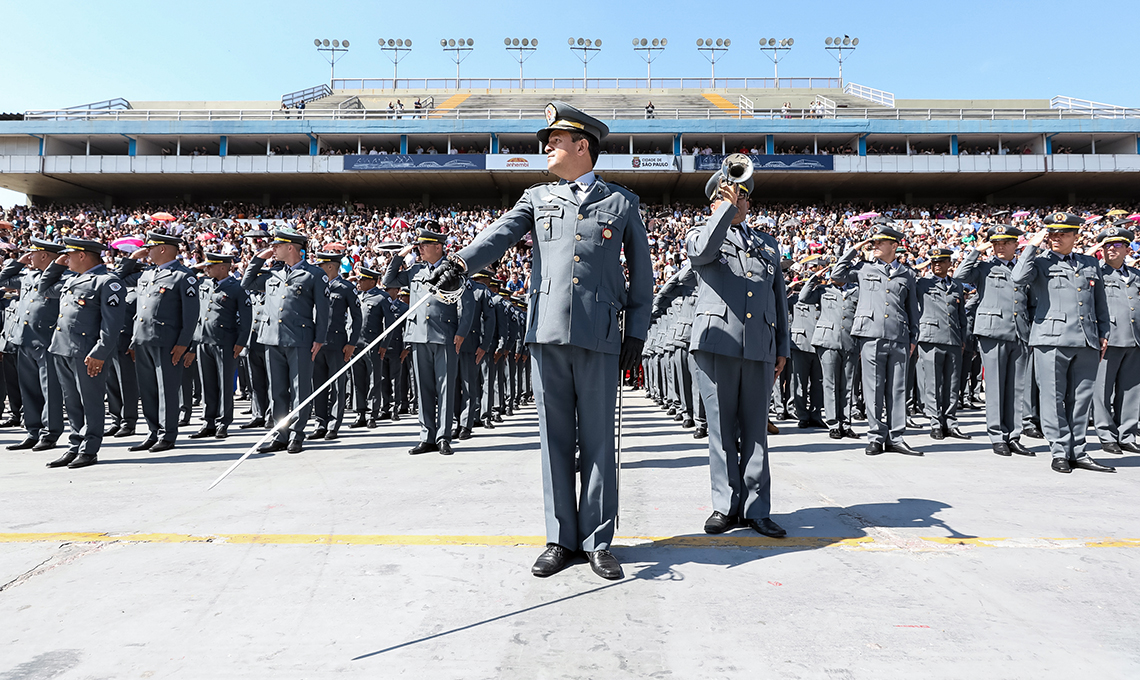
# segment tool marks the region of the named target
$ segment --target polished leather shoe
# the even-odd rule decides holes
[[[921,429],[921,424],[916,421],[912,416],[908,415],[906,418],[906,427],[910,429]]]
[[[178,427],[186,427],[190,425],[191,417],[189,413],[182,418],[177,423]]]
[[[465,427],[459,428],[459,434],[454,439],[461,440],[465,440],[469,439],[473,436],[471,429]]]
[[[77,469],[87,467],[97,463],[97,455],[84,455],[77,457],[66,466],[70,469]]]
[[[676,415],[677,411],[676,407],[674,406],[670,406],[667,410],[667,415],[672,416]]]
[[[323,439],[328,433],[327,427],[318,427],[312,434],[309,438],[312,439]]]
[[[959,427],[955,426],[947,428],[945,432],[945,436],[956,439],[969,440],[973,437],[970,436],[961,431]]]
[[[33,437],[28,437],[18,443],[12,444],[7,446],[6,449],[12,451],[31,449],[35,447],[39,440]]]
[[[1051,467],[1054,471],[1062,473],[1070,473],[1072,469],[1068,460],[1063,458],[1054,458],[1051,463]]]
[[[1140,453],[1140,445],[1135,444],[1130,442],[1123,442],[1119,444],[1123,451],[1134,453]]]
[[[189,439],[200,439],[215,436],[217,432],[216,428],[212,426],[205,426],[195,433],[188,436]]]
[[[620,580],[624,575],[621,566],[617,559],[607,550],[599,550],[591,552],[586,552],[592,571],[603,579],[612,580]]]
[[[148,449],[153,453],[161,452],[175,448],[175,444],[173,441],[165,440],[160,440]]]
[[[810,427],[821,429],[826,429],[828,428],[827,424],[823,420],[816,418],[812,418],[808,421]]]
[[[411,455],[416,455],[425,453],[438,451],[439,449],[436,444],[427,442],[421,442],[407,452]]]
[[[501,413],[495,413],[493,417],[495,422],[498,423],[502,423],[503,421],[503,417]]]
[[[695,427],[695,420],[690,417],[686,417],[682,423],[682,428],[687,429]]]
[[[484,425],[485,429],[495,429],[495,424],[494,426],[493,418],[487,417],[484,421]]]
[[[458,439],[462,431],[462,426],[458,426],[453,429],[451,435],[452,439]]]
[[[843,435],[845,438],[858,439],[860,438],[858,434],[853,431],[850,427],[844,427],[843,430]]]
[[[685,418],[684,413],[679,411],[672,419],[676,422],[682,422]],[[508,416],[512,415],[509,410],[507,413]]]
[[[708,437],[708,431],[706,425],[699,425],[692,434],[695,439],[700,439]]]
[[[377,420],[388,420],[392,419],[392,414],[391,414],[387,412],[381,412],[378,417]]]
[[[766,517],[758,520],[754,519],[746,519],[746,525],[755,531],[763,535],[774,538],[783,538],[787,535],[785,530],[769,518]]]
[[[449,440],[442,440],[437,443],[438,452],[442,455],[449,456],[453,454]]]
[[[1070,464],[1072,468],[1088,470],[1091,471],[1115,473],[1117,469],[1115,467],[1103,465],[1098,463],[1094,460],[1087,456],[1085,456],[1071,463]]]
[[[301,453],[303,449],[303,445],[302,441],[298,439],[295,439],[288,442],[286,449],[288,453],[292,454],[296,454]]]
[[[228,437],[228,425],[218,425],[216,428],[215,435],[214,435],[216,439],[224,439]]]
[[[0,427],[20,427],[22,424],[20,417],[12,416],[7,420],[2,423],[0,423]]]
[[[882,454],[884,449],[882,444],[879,442],[872,442],[867,445],[865,451],[866,455],[871,456],[878,455]]]
[[[114,437],[120,430],[122,425],[114,424],[104,432],[104,437]]]
[[[929,435],[931,439],[936,440],[941,440],[945,439],[945,434],[941,427],[936,426],[931,428]]]
[[[258,452],[263,453],[272,453],[286,450],[287,446],[286,442],[274,439],[261,445],[258,449]]]
[[[1028,437],[1038,439],[1043,439],[1044,436],[1040,429],[1036,425],[1032,425],[1029,427],[1027,427],[1022,430],[1022,435]]]
[[[769,434],[776,435],[780,433],[780,431],[773,421],[769,420],[767,424],[767,430]]]
[[[147,437],[144,441],[139,444],[129,447],[128,451],[134,452],[148,450],[156,444],[158,440],[157,437]]]
[[[904,442],[899,442],[889,443],[884,448],[885,451],[899,453],[904,455],[917,456],[924,456],[923,452],[913,448]]]
[[[348,426],[352,429],[361,428],[367,426],[367,418],[365,415],[361,414]]]
[[[334,429],[336,428],[330,430],[322,437],[326,440],[337,440],[339,436],[338,429]]]
[[[393,413],[391,417],[392,422],[397,422],[401,419],[399,414],[397,413]]]
[[[1013,453],[1019,455],[1032,457],[1036,456],[1036,453],[1026,447],[1018,440],[1010,440],[1008,443],[1009,450]]]
[[[1012,455],[1010,446],[1007,443],[1001,442],[991,444],[994,453],[1001,456],[1010,456]]]
[[[541,554],[532,567],[532,575],[539,577],[548,577],[560,571],[570,564],[574,556],[574,552],[558,544],[548,543],[545,551]]]
[[[375,419],[369,419],[366,425],[368,429],[374,429],[378,427],[378,421]]]
[[[720,534],[738,525],[738,518],[734,516],[727,516],[715,510],[708,518],[704,525],[704,531],[708,534]]]
[[[808,420],[799,420],[797,423],[797,429],[809,429],[813,427]]]
[[[77,458],[78,454],[75,452],[67,451],[59,458],[46,464],[47,467],[54,468],[64,467],[68,465]]]
[[[265,418],[256,418],[248,422],[239,426],[239,429],[250,429],[258,427],[265,427]]]
[[[49,440],[45,439],[40,441],[32,447],[32,451],[42,451],[49,450],[55,448],[57,444],[56,440]]]
[[[122,438],[136,436],[135,428],[132,424],[131,426],[124,426],[120,428],[118,432],[113,436],[116,438]]]
[[[1123,454],[1123,450],[1119,443],[1113,442],[1103,442],[1101,445],[1103,451],[1113,454]]]
[[[834,428],[829,430],[828,436],[832,439],[838,440],[843,438],[843,433],[842,429],[838,428]]]

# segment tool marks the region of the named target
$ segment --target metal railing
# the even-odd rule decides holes
[[[1135,109],[1064,96],[1055,96],[1050,101],[1050,108],[1084,112],[1094,118],[1127,118],[1138,117]]]
[[[563,78],[527,79],[467,78],[402,78],[397,80],[382,78],[349,78],[333,79],[332,84],[334,90],[604,90],[639,89],[838,89],[842,86],[838,78],[695,78],[688,78]]]
[[[836,103],[832,100],[822,95],[817,95],[814,102],[820,106],[822,111],[823,117],[830,118],[834,118],[836,110]]]
[[[755,107],[753,101],[744,95],[740,95],[738,99],[738,117],[752,117]]]
[[[332,89],[326,84],[321,85],[290,93],[283,95],[281,99],[282,105],[288,108],[293,108],[302,103],[306,103],[317,100],[332,94]]]
[[[130,109],[131,105],[129,101],[122,97],[89,104],[67,107],[65,109],[74,110],[117,110]]]
[[[366,109],[358,97],[354,95],[337,104],[337,110],[341,110],[341,111],[350,109],[361,110]]]
[[[132,109],[129,101],[123,98],[116,98],[90,104],[81,105],[54,110],[52,115],[44,117],[45,119],[58,120],[82,120],[94,118],[113,112]],[[23,119],[27,119],[26,113]]]
[[[842,91],[846,94],[864,99],[887,107],[894,108],[895,103],[895,98],[893,93],[864,86],[855,83],[847,82]]]

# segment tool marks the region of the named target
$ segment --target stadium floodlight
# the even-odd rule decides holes
[[[652,62],[667,45],[667,40],[663,38],[655,38],[651,39],[643,38],[633,38],[633,47],[634,51],[640,53],[642,57],[647,63],[647,77],[649,81],[648,86],[652,88],[651,79],[651,68]]]
[[[330,65],[330,88],[335,78],[335,63],[347,53],[349,46],[349,40],[344,40],[314,39],[314,45]]]
[[[538,42],[537,39],[504,38],[504,42],[507,52],[514,52],[514,57],[519,64],[519,88],[523,89],[523,64],[536,50]]]
[[[576,54],[583,64],[583,90],[587,89],[588,66],[588,62],[595,57],[600,50],[602,45],[602,39],[569,38],[568,42],[570,49]]]
[[[393,63],[393,90],[398,89],[397,81],[398,79],[398,64],[401,59],[405,57],[412,47],[412,39],[389,39],[379,38],[377,42],[380,48]]]
[[[841,37],[829,37],[825,39],[825,49],[831,52],[833,57],[836,58],[839,64],[839,72],[840,88],[844,86],[843,71],[843,62],[846,56],[844,51],[849,52],[855,50],[859,43],[859,39],[845,35]]]
[[[780,88],[780,83],[778,73],[778,63],[792,47],[794,43],[794,39],[790,38],[777,39],[773,38],[762,38],[759,40],[760,50],[765,54],[773,61],[775,70],[774,72],[776,88]]]
[[[441,39],[441,46],[444,51],[450,53],[451,59],[456,63],[456,89],[460,88],[460,65],[462,61],[468,57],[473,49],[474,40],[461,38],[459,39]]]
[[[712,78],[713,82],[712,86],[715,87],[715,64],[727,51],[731,44],[731,39],[725,38],[718,38],[714,41],[711,37],[702,39],[697,39],[697,50],[710,61]]]

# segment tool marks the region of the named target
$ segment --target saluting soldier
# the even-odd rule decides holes
[[[44,282],[46,270],[65,248],[63,244],[32,238],[28,252],[8,263],[0,273],[0,288],[17,289],[21,293],[15,308],[15,326],[8,340],[10,348],[16,350],[9,355],[16,360],[23,406],[24,424],[27,434],[23,441],[7,446],[8,450],[30,449],[40,451],[54,448],[63,431],[63,405],[61,389],[54,362],[49,360],[47,351],[59,312],[61,292],[67,277],[67,271],[61,267],[52,270],[56,280]]]
[[[343,257],[340,253],[329,252],[316,254],[317,263],[327,276],[330,312],[327,340],[316,356],[313,377],[314,389],[322,385],[348,362],[356,350],[361,335],[362,319],[361,305],[353,285],[340,276],[340,268]],[[317,426],[312,435],[314,439],[336,440],[343,421],[346,398],[347,375],[342,375],[335,384],[316,396],[314,413]]]
[[[273,425],[279,423],[312,393],[313,362],[327,338],[329,313],[327,277],[320,268],[305,261],[302,254],[308,239],[297,232],[280,230],[275,231],[273,245],[253,257],[241,283],[246,290],[265,293],[265,322],[259,330],[258,339],[265,347]],[[311,410],[310,404],[299,410],[288,426],[277,431],[274,439],[262,445],[258,450],[265,452],[286,451],[299,454],[303,449],[304,434]],[[265,269],[269,257],[283,264],[280,269]]]
[[[268,371],[266,365],[266,347],[257,339],[267,332],[266,328],[269,321],[265,311],[265,292],[248,290],[253,319],[249,344],[243,352],[243,360],[246,364],[250,383],[251,420],[239,427],[243,429],[266,427],[271,414]],[[244,238],[250,239],[255,252],[263,250],[269,242],[271,235],[262,229],[255,229],[246,233]],[[267,269],[280,269],[282,266],[280,262],[267,263]]]
[[[387,349],[387,342],[382,342],[352,367],[354,394],[354,405],[358,418],[351,424],[350,428],[377,427],[377,418],[381,416],[382,398],[382,365]],[[357,351],[363,352],[367,346],[386,330],[392,319],[390,309],[391,300],[379,284],[382,273],[366,267],[360,267],[357,280],[358,300],[360,308],[360,332],[357,339]]]
[[[808,279],[800,290],[800,300],[805,302],[818,301],[820,312],[811,341],[819,356],[822,376],[824,417],[831,439],[858,438],[852,428],[857,368],[859,359],[857,340],[851,335],[859,297],[858,286],[851,281],[841,286],[829,280],[826,272],[817,272]]]
[[[103,436],[106,411],[104,402],[106,394],[104,365],[117,347],[120,328],[123,323],[123,284],[119,278],[109,273],[101,258],[105,246],[95,241],[64,237],[65,250],[45,271],[40,281],[40,294],[48,294],[67,267],[74,274],[62,285],[58,320],[48,350],[56,366],[70,429],[68,449],[61,457],[47,464],[48,467],[80,468],[95,464]]]
[[[976,286],[979,301],[974,313],[973,332],[977,339],[982,360],[987,430],[994,453],[1008,457],[1014,453],[1031,457],[1036,454],[1021,443],[1024,397],[1023,393],[1029,389],[1029,350],[1028,345],[1030,317],[1027,310],[1028,288],[1013,281],[1013,274],[1021,229],[1001,224],[987,228],[987,241],[978,248],[968,248],[954,275],[959,281]],[[993,257],[983,260],[981,254],[993,250]]]
[[[199,315],[197,279],[193,271],[178,261],[181,237],[152,232],[147,234],[145,245],[132,253],[126,266],[119,269],[128,276],[142,269],[141,259],[147,258],[154,266],[141,272],[136,282],[137,310],[133,325],[131,351],[135,359],[143,414],[149,429],[146,439],[128,450],[159,452],[174,448],[180,420],[180,397],[184,371],[194,356],[186,356],[192,342]]]
[[[903,238],[902,232],[881,224],[876,226],[870,237],[849,249],[834,265],[831,278],[840,285],[856,281],[860,292],[851,334],[859,341],[864,397],[867,406],[868,436],[867,455],[877,455],[889,451],[921,457],[922,452],[911,447],[903,440],[906,424],[906,380],[908,356],[914,351],[918,335],[918,311],[915,272],[897,259],[897,245]],[[872,261],[856,261],[866,244],[871,244]]]
[[[949,275],[952,254],[949,249],[938,247],[928,251],[931,276],[918,279],[917,288],[919,311],[919,325],[918,346],[920,386],[923,396],[922,401],[930,422],[930,437],[939,440],[949,437],[960,439],[971,439],[958,426],[957,415],[962,357],[967,331],[964,286]]]
[[[1041,425],[1052,454],[1052,470],[1068,474],[1074,468],[1115,473],[1115,468],[1097,463],[1086,453],[1086,437],[1099,362],[1105,354],[1111,325],[1100,264],[1096,258],[1073,251],[1083,219],[1071,213],[1058,212],[1045,216],[1045,228],[1031,238],[1013,270],[1012,279],[1018,286],[1029,286],[1035,305],[1029,340],[1032,349],[1040,394]],[[1049,247],[1040,249],[1047,238]]]
[[[532,567],[533,575],[547,577],[566,567],[580,549],[586,552],[594,572],[606,579],[622,578],[621,565],[609,550],[614,533],[618,503],[614,427],[619,370],[632,370],[639,362],[650,318],[654,282],[648,242],[636,195],[596,178],[593,170],[607,126],[563,102],[551,102],[546,108],[547,127],[537,133],[548,159],[548,169],[562,181],[530,187],[515,206],[477,236],[474,242],[438,268],[433,280],[451,289],[464,271],[474,272],[496,260],[528,233],[532,234],[534,263],[529,291],[532,300],[525,339],[531,350],[542,459],[547,548]],[[581,451],[581,495],[577,489],[574,467],[576,447]],[[624,341],[617,316],[625,308]],[[628,271],[628,288],[621,258],[623,250]]]
[[[199,284],[200,320],[194,335],[194,348],[203,387],[203,427],[189,438],[196,439],[211,437],[224,440],[228,435],[228,427],[232,424],[234,395],[233,381],[237,359],[244,348],[248,346],[252,323],[252,307],[248,294],[231,274],[234,256],[217,253],[207,253],[204,261],[199,267],[207,277]]]
[[[1140,453],[1140,310],[1140,272],[1126,264],[1125,258],[1135,237],[1130,220],[1123,220],[1097,234],[1098,247],[1105,257],[1101,267],[1110,324],[1107,347],[1098,367],[1094,397],[1094,415],[1097,434],[1104,450],[1111,453],[1133,452]],[[29,402],[25,398],[25,414]]]

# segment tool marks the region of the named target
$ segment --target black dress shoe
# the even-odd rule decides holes
[[[407,452],[411,455],[416,455],[431,452],[438,451],[438,447],[436,444],[427,442],[421,442]]]
[[[392,414],[391,414],[387,412],[383,412],[378,416],[377,420],[388,420],[392,419]]]
[[[453,429],[451,435],[452,439],[458,439],[462,431],[462,426],[458,426]]]
[[[484,421],[484,427],[487,429],[496,429],[492,418],[489,415]]]
[[[906,421],[906,427],[912,429],[921,429],[921,425],[911,416],[907,414]]]
[[[674,406],[670,406],[667,410],[667,415],[672,416],[676,415],[677,411],[676,407]]]
[[[829,430],[828,436],[832,439],[838,440],[843,438],[843,431],[839,428],[834,428]]]
[[[128,450],[134,452],[148,450],[156,444],[158,440],[157,437],[149,436],[142,442],[134,446],[129,447]]]
[[[1018,440],[1010,440],[1008,443],[1009,450],[1013,453],[1019,455],[1032,457],[1036,456],[1036,453],[1026,447]]]
[[[1103,465],[1098,463],[1094,460],[1087,456],[1085,456],[1071,463],[1070,464],[1072,468],[1082,469],[1092,471],[1116,473],[1116,468],[1115,467]]]
[[[956,439],[969,440],[973,437],[962,432],[957,426],[946,428],[945,436]]]
[[[6,449],[11,451],[31,449],[35,447],[39,440],[33,437],[28,437],[18,443],[12,444],[7,446]]]
[[[817,418],[810,418],[809,421],[809,425],[814,428],[825,429],[829,426],[822,420]]]
[[[502,423],[503,421],[503,417],[501,413],[495,413],[493,417],[495,423]]]
[[[679,412],[672,418],[676,422],[681,422],[683,421],[685,416],[684,416],[683,412]],[[507,416],[511,415],[512,414],[508,411]]]
[[[68,465],[77,458],[78,454],[75,452],[67,451],[59,458],[46,464],[47,467],[54,468],[64,467]]]
[[[930,433],[930,438],[936,440],[941,440],[945,439],[945,434],[941,427],[936,426],[931,428]]]
[[[555,543],[549,543],[544,551],[532,566],[532,575],[539,577],[548,577],[560,571],[570,564],[574,556],[573,551]]]
[[[391,414],[391,419],[393,422],[397,422],[401,419],[399,414],[395,412]]]
[[[177,425],[180,427],[186,427],[190,425],[191,417],[189,413],[182,418],[178,421]]]
[[[1120,443],[1121,450],[1134,453],[1140,453],[1140,446],[1134,443],[1128,442],[1124,442]]]
[[[367,418],[364,414],[360,414],[349,426],[351,430],[352,429],[365,427],[367,423]]]
[[[0,423],[0,427],[20,427],[22,424],[20,417],[12,416],[7,420],[2,423]]]
[[[113,436],[116,438],[122,438],[136,436],[135,428],[133,425],[121,427],[119,431]]]
[[[884,449],[882,444],[878,442],[872,442],[867,445],[865,452],[867,456],[872,456],[882,454]]]
[[[49,450],[55,448],[57,444],[56,440],[43,439],[33,446],[32,449],[34,451],[42,451]]]
[[[293,454],[297,454],[303,451],[303,444],[301,439],[295,439],[288,442],[286,449],[288,453]]]
[[[113,437],[119,432],[121,428],[121,424],[114,424],[104,432],[104,437]]]
[[[621,566],[617,559],[607,550],[599,550],[586,553],[593,572],[604,579],[611,580],[620,580],[624,575]]]
[[[70,469],[77,469],[90,466],[97,463],[97,456],[92,454],[86,455],[78,456],[66,466]]]
[[[369,419],[367,422],[367,428],[370,429],[374,429],[378,427],[378,423],[376,419]]]
[[[856,421],[867,421],[866,411],[860,409],[854,411],[853,416]]]
[[[782,538],[787,535],[785,530],[769,518],[766,517],[758,520],[754,519],[746,519],[746,525],[755,531],[763,535],[774,538]]]
[[[923,452],[913,448],[904,442],[900,442],[888,443],[884,448],[885,451],[899,453],[904,455],[917,456],[924,456]]]
[[[449,456],[453,454],[450,444],[449,440],[440,440],[437,445],[438,451],[441,455]]]
[[[704,525],[704,531],[708,534],[720,534],[738,525],[738,518],[734,516],[727,516],[715,510],[708,518]]]
[[[1038,439],[1042,439],[1045,437],[1037,425],[1030,425],[1029,427],[1025,427],[1022,431],[1022,435],[1028,437]]]
[[[1011,447],[1007,444],[1003,442],[992,443],[993,452],[998,455],[1003,456],[1012,456]]]
[[[682,423],[682,428],[687,429],[695,427],[695,420],[690,417],[686,417]]]
[[[223,424],[216,427],[215,435],[214,435],[216,439],[224,439],[228,437],[228,426]]]
[[[265,418],[255,418],[247,423],[240,425],[238,429],[250,429],[258,427],[265,427]]]
[[[338,429],[335,428],[330,430],[325,434],[324,439],[327,440],[334,440],[338,439],[339,435],[338,433]]]
[[[189,439],[201,439],[215,436],[217,432],[216,428],[212,426],[204,426],[196,433],[189,435]]]
[[[286,450],[287,446],[286,442],[274,439],[261,445],[258,449],[258,452],[265,453],[272,453]]]
[[[155,453],[173,449],[175,448],[175,444],[173,441],[165,440],[158,440],[149,450],[150,452]]]
[[[1072,469],[1067,459],[1061,458],[1054,458],[1051,464],[1051,468],[1055,471],[1062,473],[1070,473]]]
[[[708,431],[706,425],[700,425],[694,430],[693,437],[696,439],[700,439],[708,437]]]
[[[314,439],[323,439],[327,435],[328,431],[327,427],[322,426],[317,428],[309,438]]]
[[[797,423],[797,428],[802,429],[806,429],[813,428],[809,421],[805,420],[799,420]]]
[[[460,428],[460,432],[456,438],[458,440],[466,440],[472,438],[472,431],[468,428],[464,427]]]
[[[860,439],[859,435],[854,432],[850,427],[844,427],[843,430],[843,435],[845,438]]]
[[[1101,445],[1103,451],[1113,454],[1123,454],[1123,450],[1120,444],[1113,442],[1103,442]]]

